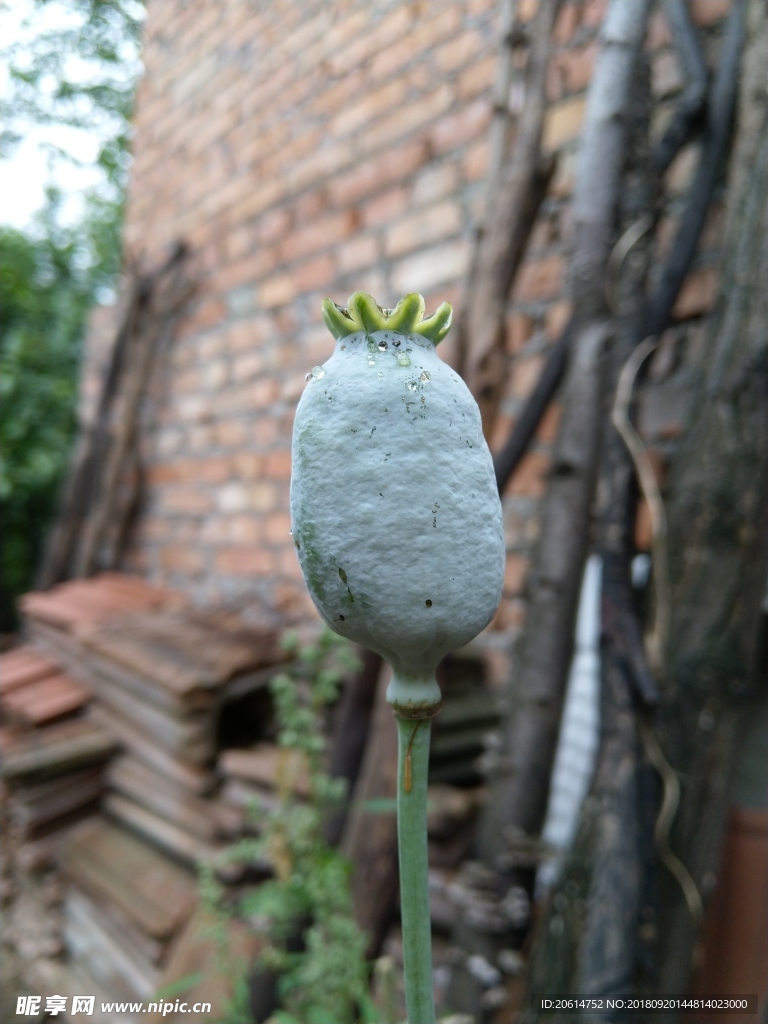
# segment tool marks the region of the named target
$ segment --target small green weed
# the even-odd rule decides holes
[[[378,1018],[368,992],[369,971],[365,959],[366,938],[355,923],[352,907],[349,863],[323,840],[322,823],[326,814],[345,797],[344,783],[327,776],[324,764],[323,722],[327,707],[335,701],[343,674],[357,667],[349,643],[326,629],[313,644],[301,646],[296,636],[288,635],[286,645],[295,658],[291,670],[277,675],[271,683],[279,732],[277,741],[285,753],[276,779],[280,805],[265,821],[261,812],[259,838],[236,843],[227,853],[227,860],[267,860],[274,876],[248,893],[233,910],[248,920],[258,921],[267,941],[258,961],[262,967],[277,972],[280,1007],[271,1018],[271,1024],[370,1024]],[[202,870],[201,891],[205,903],[223,925],[218,931],[220,941],[226,941],[224,892],[210,866]],[[244,982],[235,985],[235,994],[222,1024],[245,1024],[251,1020],[247,1006],[247,989]],[[294,952],[295,940],[301,934],[303,949]],[[295,792],[300,778],[302,798]]]

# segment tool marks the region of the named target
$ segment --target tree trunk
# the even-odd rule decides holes
[[[710,325],[704,353],[690,397],[690,426],[671,466],[667,504],[667,565],[654,567],[669,577],[669,595],[658,609],[665,622],[659,686],[661,703],[653,721],[647,712],[639,722],[625,684],[623,690],[610,662],[603,665],[603,744],[593,792],[583,810],[579,834],[562,878],[544,914],[531,970],[530,991],[599,993],[605,986],[658,994],[686,993],[697,958],[702,906],[714,886],[726,808],[727,780],[739,719],[763,666],[761,607],[768,568],[768,345],[764,337],[768,315],[768,251],[762,227],[768,222],[768,104],[764,82],[768,51],[768,15],[763,0],[752,0],[735,151],[730,172],[728,226],[719,305]],[[616,940],[608,944],[607,975],[588,967],[602,961],[589,946],[590,929],[608,913],[611,917],[596,934]],[[661,786],[671,808],[679,785],[679,804],[672,815],[658,817],[655,836],[644,807],[657,805]],[[660,777],[650,777],[647,768],[632,771],[632,762],[641,762],[640,740]],[[621,921],[622,911],[634,905],[633,921]]]
[[[605,294],[606,267],[616,233],[620,185],[625,159],[627,98],[644,37],[648,8],[646,0],[612,0],[601,33],[602,48],[597,60],[581,144],[573,202],[575,233],[571,269],[575,321],[573,351],[565,379],[562,415],[542,517],[541,536],[530,575],[527,623],[511,687],[509,711],[504,720],[500,762],[490,781],[490,794],[478,831],[477,853],[493,883],[484,886],[494,891],[501,908],[516,906],[533,887],[536,842],[544,820],[566,681],[573,648],[573,630],[583,567],[587,552],[601,428],[602,354],[611,321]],[[498,950],[515,941],[518,945],[524,931],[511,920],[505,929],[497,913],[489,917],[466,915],[455,936],[463,948],[495,961]],[[469,1010],[477,996],[467,972],[456,972],[451,1005]],[[482,902],[469,885],[462,898],[469,908]]]
[[[758,670],[761,612],[768,563],[768,345],[765,332],[768,321],[768,250],[763,229],[768,221],[768,107],[764,82],[768,14],[762,0],[752,0],[749,50],[743,82],[739,137],[734,158],[729,197],[729,242],[719,305],[709,336],[697,393],[691,404],[694,419],[673,469],[668,505],[671,599],[663,699],[659,720],[659,739],[682,782],[681,805],[672,833],[672,845],[705,898],[714,886],[725,807],[725,781],[733,749],[735,719],[753,688]],[[667,991],[685,990],[694,961],[699,923],[689,912],[678,886],[668,875],[661,876],[658,983]],[[763,60],[755,61],[756,50],[763,52]]]

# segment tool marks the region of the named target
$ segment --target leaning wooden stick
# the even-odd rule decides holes
[[[435,1019],[432,980],[426,822],[430,721],[441,709],[441,693],[434,676],[437,664],[450,650],[465,645],[491,620],[502,594],[505,553],[502,517],[491,457],[484,440],[479,409],[461,378],[437,356],[436,346],[449,330],[452,308],[445,302],[432,317],[424,320],[424,299],[409,294],[390,310],[381,309],[369,295],[357,292],[343,308],[326,299],[323,305],[324,320],[337,341],[332,358],[306,375],[308,384],[297,409],[293,435],[291,495],[292,534],[307,585],[321,615],[335,631],[382,655],[394,669],[386,696],[399,722],[398,821],[406,1001],[410,1024],[432,1024]]]

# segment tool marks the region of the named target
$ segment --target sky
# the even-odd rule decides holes
[[[61,191],[63,200],[59,216],[63,222],[76,223],[84,208],[84,195],[89,189],[105,189],[105,175],[95,162],[109,126],[95,118],[87,131],[62,124],[34,125],[27,122],[15,126],[22,138],[7,157],[0,159],[0,224],[24,229],[29,226],[45,202],[46,187],[53,184]],[[33,47],[35,36],[49,30],[77,25],[80,15],[67,0],[54,0],[38,6],[33,0],[0,0],[0,46],[20,44],[23,61],[24,50]],[[66,74],[71,80],[91,81],[98,73],[92,64],[73,55],[67,58]],[[0,59],[0,98],[8,95],[10,81],[6,62]],[[136,74],[138,55],[131,49],[126,51],[126,74]],[[51,156],[52,147],[62,150],[67,156]]]

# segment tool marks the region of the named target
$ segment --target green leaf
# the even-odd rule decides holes
[[[204,981],[206,976],[203,972],[193,972],[167,985],[162,987],[156,991],[153,998],[157,1000],[161,999],[168,1000],[187,992]]]

